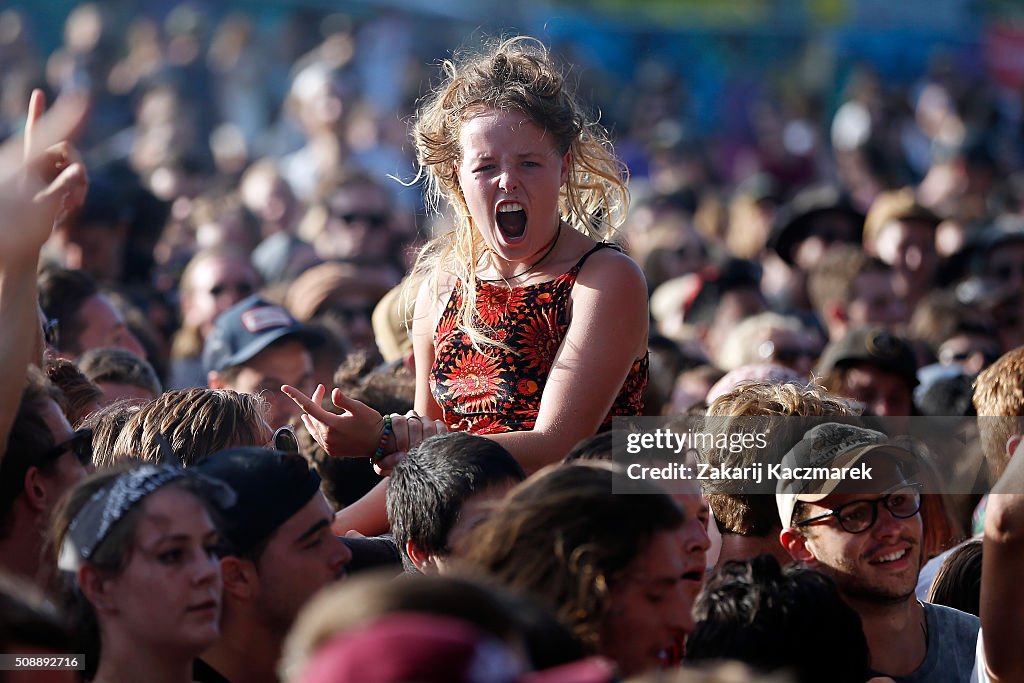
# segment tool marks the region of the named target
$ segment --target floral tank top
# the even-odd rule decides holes
[[[458,308],[462,304],[458,282],[443,312],[434,335],[434,363],[430,375],[430,386],[434,399],[443,412],[443,420],[451,429],[483,434],[531,430],[535,425],[543,391],[556,354],[569,326],[568,308],[571,293],[579,272],[588,257],[599,249],[614,246],[602,242],[582,257],[572,269],[550,281],[511,288],[476,280],[477,313],[494,337],[507,345],[509,350],[493,349],[488,356],[474,349],[469,338],[457,328]],[[642,407],[642,393],[648,380],[648,358],[647,354],[635,361],[602,426],[609,427],[613,417],[638,415]]]

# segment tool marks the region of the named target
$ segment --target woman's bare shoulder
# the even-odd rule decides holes
[[[647,282],[642,269],[631,257],[618,249],[609,247],[597,250],[588,257],[577,277],[577,282],[585,287],[591,287],[603,290],[607,288],[623,289],[623,293],[633,296],[641,295],[647,297]]]

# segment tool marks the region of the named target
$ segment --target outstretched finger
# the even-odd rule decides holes
[[[326,390],[322,385],[318,385],[317,389],[313,392],[312,396],[308,396],[300,390],[289,385],[283,385],[280,390],[290,398],[308,415],[319,421],[324,421],[332,417],[337,417],[322,407],[321,403]]]
[[[61,141],[73,139],[84,124],[88,111],[88,98],[82,94],[69,94],[60,96],[48,112],[33,119],[31,112],[28,120],[31,121],[30,142],[26,145],[25,134],[20,138],[12,138],[0,146],[0,169],[18,169],[23,168],[26,157],[34,158],[51,146]]]
[[[360,408],[364,408],[365,404],[355,399],[348,398],[339,388],[334,388],[331,395],[334,405],[339,408],[352,413],[357,412]]]
[[[32,91],[29,102],[26,121],[24,131],[23,150],[23,159],[27,162],[36,156],[35,138],[35,131],[37,122],[41,119],[45,108],[45,95],[42,90],[37,88]]]

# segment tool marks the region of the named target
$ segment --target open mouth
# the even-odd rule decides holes
[[[496,222],[503,237],[506,241],[511,242],[519,240],[523,238],[526,230],[527,216],[523,206],[517,202],[503,202],[497,206]]]

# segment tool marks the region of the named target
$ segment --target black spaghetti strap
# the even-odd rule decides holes
[[[596,252],[604,248],[611,248],[621,252],[622,250],[619,245],[609,242],[602,242],[597,243],[593,248],[583,255],[575,265],[572,270],[578,272],[590,256]]]

